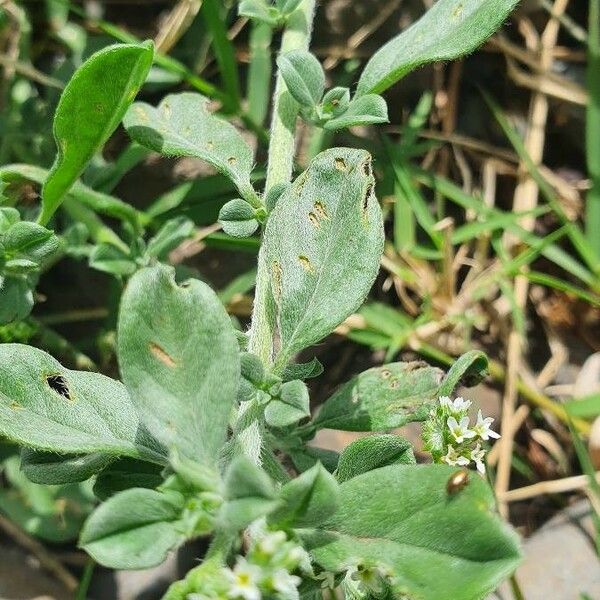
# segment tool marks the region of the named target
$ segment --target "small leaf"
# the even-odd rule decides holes
[[[343,482],[363,473],[392,464],[412,464],[416,463],[412,445],[407,440],[398,435],[385,434],[370,436],[356,440],[346,447],[340,456],[336,475],[339,482]]]
[[[370,155],[365,151],[339,148],[329,150],[318,155],[279,200],[267,222],[261,259],[267,262],[266,269],[270,276],[272,300],[275,306],[273,312],[265,316],[278,339],[273,342],[280,348],[275,367],[282,369],[297,352],[319,341],[359,307],[367,294],[377,274],[383,246],[383,226],[380,208],[375,197]]]
[[[228,470],[225,483],[225,491],[226,501],[221,510],[219,519],[223,526],[235,530],[241,530],[252,522],[268,513],[277,506],[276,496],[274,486],[271,480],[265,472],[244,456],[240,456],[233,461]]]
[[[0,234],[5,232],[14,224],[20,221],[20,214],[18,210],[12,207],[0,207]]]
[[[266,194],[264,201],[267,212],[270,213],[274,209],[276,204],[282,195],[289,189],[290,185],[288,182],[281,182],[274,185],[270,188]]]
[[[302,381],[296,380],[287,382],[282,385],[279,397],[270,401],[264,412],[266,423],[273,427],[280,428],[289,426],[310,415],[310,400],[308,390],[306,386]]]
[[[21,468],[26,476],[34,483],[50,485],[55,485],[85,481],[102,470],[115,460],[114,456],[101,453],[97,453],[82,455],[66,455],[23,448],[21,455]]]
[[[279,527],[297,527],[301,528],[318,526],[333,515],[337,510],[339,499],[338,485],[334,477],[321,464],[317,464],[309,470],[304,472],[297,478],[287,483],[281,488],[279,496],[281,503],[281,507],[272,512],[268,518],[270,524]]]
[[[350,103],[350,92],[349,88],[343,87],[335,87],[328,91],[323,97],[321,104],[323,112],[327,114],[332,114],[336,117],[346,111]]]
[[[195,93],[185,92],[166,96],[157,108],[144,103],[135,103],[128,111],[123,122],[130,136],[141,145],[168,156],[190,156],[202,159],[233,181],[244,198],[253,202],[257,201],[257,196],[250,182],[250,176],[253,165],[253,151],[233,125],[209,112],[206,107],[207,98]]]
[[[519,0],[438,0],[425,15],[405,31],[391,40],[372,56],[361,75],[356,92],[360,95],[382,92],[416,68],[427,63],[451,60],[473,51],[498,29],[516,5]]]
[[[118,328],[119,359],[122,376],[146,426],[168,449],[176,449],[189,458],[209,466],[213,466],[224,443],[231,409],[235,401],[240,375],[238,346],[230,319],[215,293],[203,282],[193,279],[179,286],[175,281],[173,267],[157,266],[140,270],[129,282],[122,299]]]
[[[194,222],[184,217],[177,217],[167,221],[161,228],[156,235],[149,240],[146,252],[147,256],[155,257],[160,260],[165,260],[170,252],[176,248],[187,239],[192,236],[194,229]]]
[[[428,600],[448,600],[450,589],[452,600],[472,600],[485,597],[516,568],[521,558],[518,537],[494,512],[494,498],[487,484],[474,473],[465,488],[452,495],[447,492],[447,480],[456,472],[456,468],[440,465],[391,465],[355,477],[339,486],[340,502],[337,512],[317,529],[299,532],[314,562],[324,569],[337,573],[345,572],[350,564],[362,563],[371,566],[377,565],[391,572],[397,594]]]
[[[346,110],[325,123],[325,129],[330,130],[338,130],[359,125],[364,125],[388,122],[388,114],[386,101],[380,96],[375,94],[370,94],[357,97],[351,101]]]
[[[403,363],[399,362],[369,369],[358,375],[340,387],[323,405],[313,422],[313,426],[317,429],[328,428],[352,431],[380,431],[399,427],[409,422],[424,420],[439,396],[439,387],[444,375],[443,371],[420,362]]]
[[[236,237],[248,237],[254,233],[260,224],[255,217],[255,210],[247,201],[240,199],[233,199],[225,204],[221,209],[219,213],[219,221],[223,227],[223,230],[229,235]]]
[[[25,221],[20,221],[11,226],[5,233],[2,240],[6,253],[10,255],[31,260],[37,264],[41,264],[45,260],[55,253],[59,246],[59,241],[56,235],[51,231],[36,223]]]
[[[133,488],[155,489],[163,483],[164,479],[162,473],[164,468],[158,465],[134,459],[124,458],[113,462],[97,474],[93,489],[95,496],[103,501],[111,497],[120,492]]]
[[[321,363],[315,356],[309,363],[292,363],[286,366],[285,370],[283,372],[282,377],[283,381],[291,381],[296,379],[303,380],[315,378],[321,375],[324,371],[323,365]]]
[[[9,323],[23,319],[29,315],[34,305],[32,286],[27,278],[21,277],[2,277],[0,274],[0,325]]]
[[[272,27],[278,26],[278,16],[277,11],[265,4],[264,0],[241,0],[238,12],[240,16],[245,17],[266,23]]]
[[[454,362],[443,381],[440,387],[439,396],[451,396],[457,386],[462,385],[469,387],[473,387],[477,385],[487,376],[488,370],[488,358],[482,351],[472,350],[462,355]]]
[[[80,545],[98,562],[106,567],[124,569],[145,569],[162,563],[171,549],[183,542],[184,537],[177,525],[183,509],[183,496],[144,489],[132,489],[117,494],[98,507],[86,522],[80,535]]]
[[[93,156],[104,144],[119,124],[123,116],[144,82],[153,61],[153,46],[151,42],[140,44],[126,44],[110,46],[94,54],[77,70],[62,93],[54,118],[54,135],[58,149],[57,157],[42,190],[42,212],[39,219],[40,224],[46,224],[71,187],[79,177]]]
[[[89,257],[90,267],[99,271],[108,273],[120,277],[130,277],[137,269],[137,265],[130,255],[119,248],[109,243],[102,243],[95,245]]]
[[[319,103],[323,95],[325,84],[325,75],[320,63],[316,57],[309,52],[302,50],[295,50],[280,56],[277,60],[277,64],[285,82],[289,92],[300,105],[306,108],[315,108]]]
[[[143,457],[153,462],[165,463],[163,450],[140,425],[137,412],[124,386],[119,382],[97,373],[68,370],[42,350],[19,344],[1,344],[0,349],[0,435],[23,446],[46,451],[71,454],[85,454],[99,452],[115,456]]]

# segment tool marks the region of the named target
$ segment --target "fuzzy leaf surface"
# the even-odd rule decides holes
[[[126,569],[143,569],[157,565],[164,561],[168,552],[184,540],[184,536],[178,524],[183,508],[183,496],[166,494],[153,490],[135,488],[117,494],[99,506],[85,523],[80,536],[80,545],[98,562],[106,567]]]
[[[200,280],[191,280],[181,285],[175,283],[173,267],[157,266],[141,270],[130,280],[122,299],[118,329],[119,360],[122,376],[144,423],[157,439],[170,449],[176,449],[188,458],[213,467],[225,439],[229,416],[236,397],[240,374],[240,362],[237,342],[230,319],[215,293]]]
[[[451,60],[472,52],[500,27],[519,0],[438,0],[428,12],[411,26],[386,44],[370,59],[361,75],[357,90],[357,94],[381,93],[413,70],[427,63]]]
[[[384,241],[381,211],[374,193],[374,180],[371,168],[371,157],[366,151],[342,148],[334,148],[319,154],[278,201],[267,223],[262,250],[262,260],[266,260],[270,278],[274,309],[269,316],[279,349],[276,365],[284,367],[295,353],[321,340],[358,308],[366,296],[377,274]]]
[[[305,530],[301,533],[314,561],[325,569],[340,573],[355,562],[388,567],[397,581],[396,592],[424,600],[448,600],[449,589],[453,600],[477,600],[484,597],[515,569],[521,557],[517,535],[494,512],[494,499],[488,485],[473,472],[466,488],[454,494],[448,494],[446,487],[448,479],[457,469],[441,465],[391,465],[354,477],[340,486],[340,502],[337,512],[317,530]]]
[[[145,458],[153,462],[165,462],[160,447],[140,424],[137,411],[124,386],[119,382],[100,374],[66,369],[56,360],[41,350],[21,344],[1,344],[0,349],[0,434],[10,440],[26,447],[60,453],[83,454],[99,452],[115,456],[122,455]]]
[[[233,181],[244,197],[256,197],[249,179],[253,166],[253,152],[235,127],[207,110],[207,99],[200,94],[188,92],[166,96],[156,108],[144,103],[135,103],[127,113],[124,119],[124,125],[131,137],[141,145],[168,156],[189,156],[202,159]]]
[[[438,397],[439,387],[444,375],[443,371],[420,362],[398,362],[368,369],[341,386],[324,404],[313,422],[316,429],[328,428],[352,431],[379,431],[399,427],[409,422],[424,420]]]
[[[62,93],[54,118],[54,135],[58,150],[57,158],[42,189],[42,211],[40,222],[45,224],[60,204],[65,195],[81,174],[93,156],[104,144],[117,127],[145,80],[153,61],[153,46],[151,42],[139,44],[126,44],[110,46],[94,54],[77,70]]]

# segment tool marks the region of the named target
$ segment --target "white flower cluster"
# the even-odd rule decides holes
[[[485,474],[485,450],[482,446],[482,442],[486,442],[493,438],[497,439],[501,436],[490,428],[494,420],[491,416],[484,418],[480,409],[476,421],[471,427],[468,411],[472,402],[459,397],[453,400],[446,396],[441,396],[435,408],[430,413],[429,419],[424,423],[423,432],[424,448],[432,454],[434,462],[443,463],[454,466],[468,466],[473,462],[481,474]]]
[[[300,546],[289,540],[283,530],[274,532],[265,532],[258,538],[253,541],[245,557],[239,556],[233,568],[225,567],[220,571],[219,592],[208,595],[202,592],[188,594],[187,600],[262,600],[267,598],[282,600],[300,600],[298,588],[302,580],[295,572],[312,575],[312,570],[308,553]]]

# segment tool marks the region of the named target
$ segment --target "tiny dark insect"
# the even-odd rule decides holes
[[[451,475],[447,482],[446,488],[449,495],[455,494],[462,490],[468,485],[469,481],[469,471],[465,469],[460,469],[462,470],[457,471]]]
[[[61,375],[50,375],[46,377],[46,381],[49,387],[57,393],[66,399],[71,400],[71,395],[66,379]]]

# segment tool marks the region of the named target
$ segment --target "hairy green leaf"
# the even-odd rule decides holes
[[[424,420],[438,397],[440,384],[444,375],[443,371],[420,362],[398,362],[368,369],[341,386],[323,405],[312,424],[317,429],[328,428],[352,431],[379,431],[399,427],[409,422]]]
[[[0,435],[24,446],[58,453],[81,454],[100,452],[114,456],[123,455],[146,458],[153,462],[164,462],[162,450],[139,423],[137,412],[124,386],[119,382],[100,374],[66,369],[48,354],[35,348],[19,344],[1,344],[0,349]]]
[[[111,463],[97,475],[93,489],[95,496],[104,501],[119,492],[132,488],[139,488],[154,489],[163,483],[164,479],[162,473],[164,468],[158,465],[129,458],[123,458]]]
[[[103,145],[114,131],[145,80],[153,60],[153,46],[151,42],[140,44],[127,44],[110,46],[101,50],[88,59],[76,72],[63,91],[54,117],[54,134],[58,150],[57,158],[44,185],[42,193],[42,210],[39,220],[41,224],[46,224],[70,188],[79,177],[92,157]]]
[[[374,94],[369,94],[357,97],[351,101],[345,111],[326,122],[324,127],[328,130],[338,130],[354,126],[388,122],[388,114],[386,101],[381,96]]]
[[[430,62],[451,60],[473,51],[498,29],[516,5],[519,0],[438,0],[426,14],[410,27],[387,43],[370,59],[361,75],[357,90],[357,94],[381,93],[417,67]]]
[[[141,270],[130,280],[122,299],[118,329],[119,361],[123,379],[147,427],[165,446],[179,450],[183,455],[207,465],[214,465],[225,438],[230,412],[236,398],[240,369],[238,346],[230,319],[215,293],[200,280],[191,280],[181,285],[175,283],[173,267],[157,266]]]
[[[279,397],[272,399],[267,406],[264,413],[265,419],[268,425],[279,428],[289,426],[310,415],[310,401],[308,389],[302,381],[298,380],[286,382],[282,385]]]
[[[269,316],[279,350],[276,365],[282,369],[294,354],[323,338],[361,305],[377,274],[384,241],[381,212],[375,195],[370,155],[366,151],[337,148],[320,153],[278,201],[267,223],[261,259],[266,261],[270,279],[274,309]]]
[[[336,479],[318,462],[314,467],[304,472],[300,476],[285,484],[280,491],[281,506],[269,515],[268,520],[272,525],[279,527],[314,527],[329,519],[337,510],[339,498],[338,485]]]
[[[308,51],[302,50],[294,50],[280,56],[277,60],[277,64],[290,93],[299,104],[306,108],[315,108],[319,103],[323,95],[325,84],[325,74],[318,59]]]
[[[399,435],[383,434],[370,436],[356,440],[346,447],[340,456],[336,474],[338,481],[343,482],[363,473],[392,464],[415,464],[415,458],[411,443]]]
[[[488,358],[482,351],[472,350],[460,356],[452,365],[440,386],[439,395],[446,396],[450,396],[458,385],[463,385],[470,387],[477,385],[484,379],[488,372]]]
[[[190,156],[202,159],[232,180],[246,200],[254,202],[258,200],[250,181],[250,176],[253,166],[253,152],[234,126],[207,111],[207,98],[195,93],[185,92],[166,96],[156,109],[145,103],[135,103],[126,114],[123,122],[130,136],[140,144],[153,150],[169,156]]]
[[[227,473],[225,483],[225,494],[226,500],[220,512],[219,519],[223,527],[236,530],[241,530],[252,522],[268,513],[277,506],[276,494],[272,481],[266,473],[245,456],[239,456],[232,463]]]
[[[184,536],[178,524],[183,508],[183,497],[176,494],[169,494],[147,489],[132,489],[117,494],[101,505],[85,523],[80,536],[80,545],[98,562],[106,567],[126,569],[143,569],[157,565],[164,561],[168,552],[184,540]]]
[[[368,566],[378,565],[392,572],[396,593],[425,600],[448,600],[450,589],[452,600],[474,600],[484,597],[515,569],[521,559],[517,535],[494,514],[494,498],[487,484],[475,474],[471,474],[466,488],[453,493],[447,492],[447,482],[457,469],[441,465],[391,465],[354,477],[340,486],[340,504],[336,514],[316,530],[301,532],[314,561],[327,571],[342,572],[357,561]]]
[[[34,483],[54,485],[85,481],[106,467],[115,460],[115,457],[100,452],[84,455],[66,455],[23,448],[21,455],[21,468],[27,477]]]

